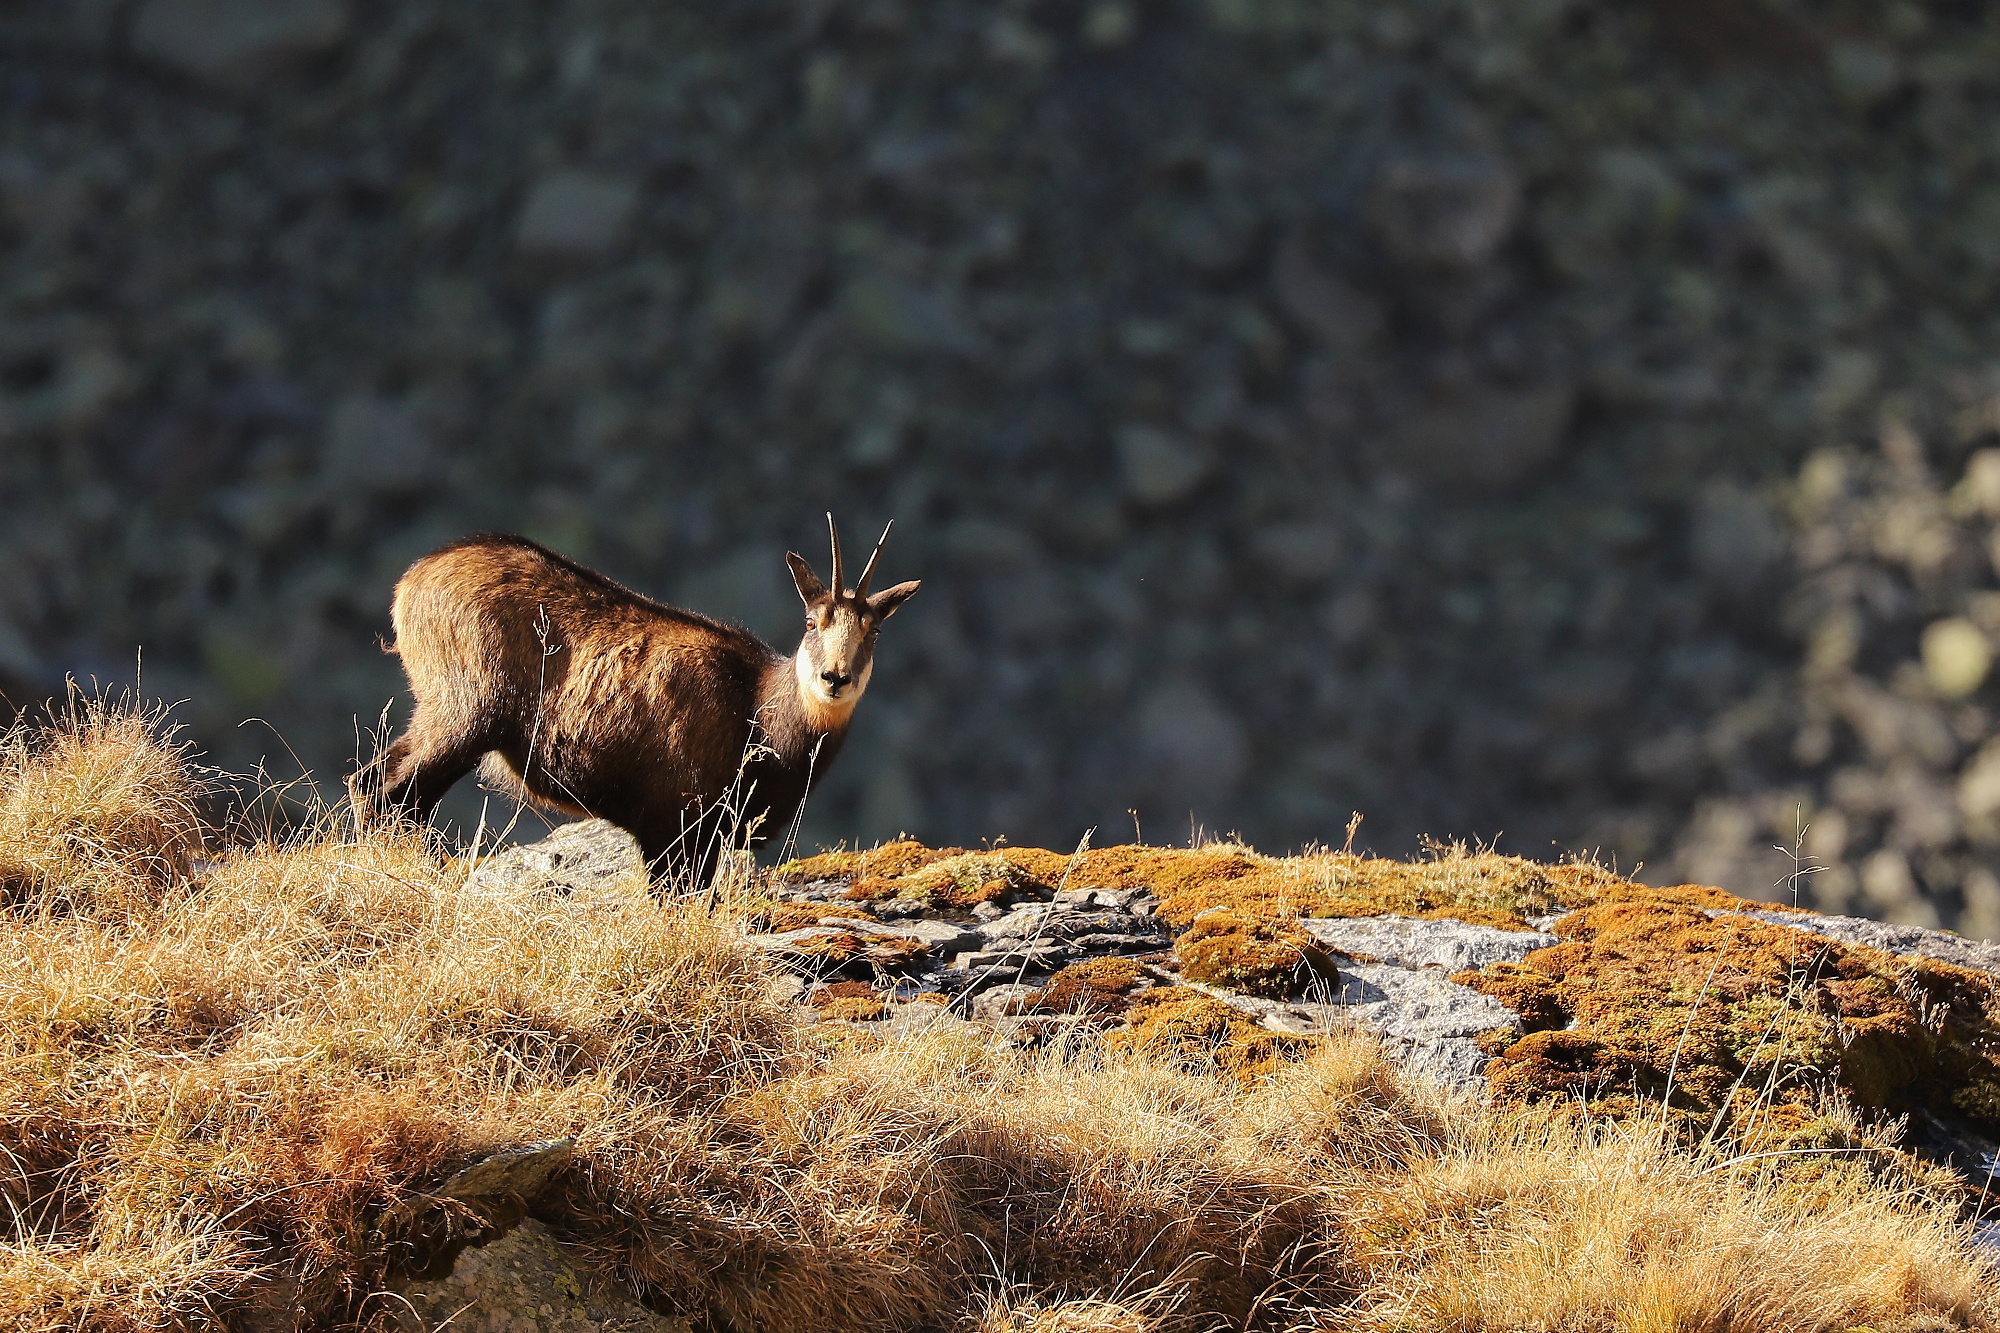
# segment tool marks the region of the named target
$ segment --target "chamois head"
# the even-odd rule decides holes
[[[786,558],[806,610],[806,628],[795,663],[801,694],[811,704],[826,710],[850,708],[867,687],[879,625],[920,588],[920,581],[905,582],[871,595],[867,588],[892,524],[886,527],[857,583],[850,589],[843,587],[842,551],[831,513],[827,514],[831,547],[831,587],[822,584],[805,558],[788,551]]]

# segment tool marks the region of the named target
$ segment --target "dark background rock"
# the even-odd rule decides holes
[[[1826,905],[2000,935],[1996,685],[1923,652],[1944,619],[1996,634],[1993,474],[1971,464],[2000,442],[1995,328],[2000,17],[1982,5],[1775,0],[1697,24],[1672,5],[1301,5],[1242,0],[1103,6],[847,0],[716,4],[20,0],[0,13],[0,662],[29,681],[143,679],[219,763],[336,784],[401,683],[376,646],[397,572],[423,550],[475,528],[519,529],[644,589],[787,637],[796,620],[780,551],[813,552],[827,507],[859,535],[898,519],[885,572],[927,584],[886,635],[874,693],[804,828],[807,843],[915,832],[934,842],[1072,844],[1081,830],[1233,831],[1274,850],[1335,838],[1359,809],[1362,846],[1407,854],[1423,834],[1597,850],[1654,877],[1781,894],[1793,841],[1830,868],[1799,889]]]

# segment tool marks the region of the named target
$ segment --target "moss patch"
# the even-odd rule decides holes
[[[1123,1015],[1130,1008],[1134,994],[1150,984],[1150,974],[1144,965],[1123,956],[1086,959],[1060,969],[1039,990],[1012,1003],[1008,1011],[1021,1015]]]
[[[1165,922],[1183,932],[1212,908],[1226,908],[1245,919],[1284,920],[1300,917],[1362,917],[1389,914],[1432,919],[1454,919],[1506,929],[1525,929],[1532,918],[1617,900],[1731,909],[1772,907],[1703,886],[1652,887],[1635,883],[1592,863],[1549,865],[1457,845],[1436,847],[1426,859],[1408,862],[1331,853],[1277,859],[1231,843],[1188,849],[1126,845],[1091,850],[1076,858],[1040,849],[1003,848],[985,852],[928,848],[903,840],[867,851],[838,851],[785,864],[774,872],[781,881],[846,880],[849,899],[868,902],[903,896],[943,906],[964,907],[1009,895],[1045,897],[1058,887],[1153,892]]]
[[[868,877],[898,878],[942,858],[961,853],[963,849],[952,848],[932,849],[912,840],[898,840],[863,851],[836,850],[784,863],[774,871],[781,880],[797,882],[839,879],[851,880]]]
[[[817,925],[825,921],[837,921],[843,919],[874,919],[874,913],[859,903],[824,904],[761,900],[746,907],[744,918],[746,926],[753,930],[781,933]]]
[[[1602,903],[1560,918],[1552,927],[1562,942],[1529,955],[1523,963],[1460,973],[1454,978],[1517,1009],[1526,1030],[1487,1066],[1494,1092],[1518,1100],[1668,1096],[1683,1108],[1811,1120],[1823,1091],[1836,1086],[1861,1107],[1886,1110],[1929,1104],[2000,1124],[2000,1100],[1983,1091],[2000,1085],[1987,1018],[1996,997],[1993,979],[1947,965],[1899,958],[1742,917],[1710,917],[1692,905],[1655,901]]]
[[[1279,1034],[1259,1026],[1248,1015],[1212,997],[1186,987],[1171,986],[1149,991],[1133,999],[1127,1014],[1128,1028],[1105,1038],[1110,1049],[1133,1049],[1192,1071],[1222,1073],[1248,1083],[1272,1073],[1284,1063],[1298,1058],[1315,1044],[1312,1039]]]
[[[884,1017],[888,1007],[880,992],[865,982],[847,981],[822,985],[810,996],[809,1005],[825,1020],[869,1021]]]
[[[1329,950],[1291,921],[1269,918],[1246,918],[1226,908],[1203,913],[1175,944],[1182,974],[1190,980],[1275,999],[1295,997],[1315,982],[1328,986],[1338,984],[1338,973]]]

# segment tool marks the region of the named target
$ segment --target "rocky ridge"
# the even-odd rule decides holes
[[[1212,1024],[1219,1005],[1261,1036],[1260,1061],[1334,1026],[1361,1026],[1437,1081],[1482,1095],[1661,1096],[1729,1112],[1751,1068],[1785,1067],[1773,1084],[1804,1108],[1817,1088],[1838,1087],[1879,1110],[1917,1112],[1934,1141],[1967,1163],[1982,1159],[2000,1123],[2000,950],[1944,932],[1773,907],[1700,886],[1652,888],[1591,865],[1548,866],[1463,849],[1425,863],[1381,862],[1345,854],[1273,859],[1230,845],[1183,849],[1117,847],[1065,856],[1026,848],[970,852],[901,843],[790,862],[735,890],[751,943],[783,969],[787,993],[824,1019],[860,1028],[976,1021],[1013,1040],[1040,1043],[1102,1032],[1142,1042],[1155,1015],[1187,1027],[1191,1005]],[[588,820],[481,863],[474,878],[493,892],[544,892],[578,907],[638,889],[636,852],[623,832]],[[1768,1016],[1772,1000],[1796,1016],[1762,1066],[1730,1053],[1736,1012]],[[1645,990],[1656,1011],[1634,1027],[1626,985]]]
[[[1813,1099],[1835,1088],[1868,1110],[1911,1116],[1904,1147],[1956,1167],[1972,1189],[2000,1152],[2000,951],[1945,932],[1770,907],[1699,886],[1653,889],[1592,866],[1549,866],[1463,851],[1420,864],[1263,858],[1241,847],[1112,848],[1066,856],[1029,849],[968,852],[902,843],[806,858],[727,887],[726,901],[745,918],[747,942],[778,964],[781,991],[846,1042],[951,1023],[1021,1045],[1120,1043],[1254,1079],[1336,1026],[1367,1029],[1411,1068],[1470,1095],[1506,1098],[1576,1097],[1611,1115],[1664,1100],[1677,1115],[1740,1115],[1780,1153],[1829,1147]],[[532,1217],[532,1198],[571,1150],[565,1141],[526,1145],[466,1165],[410,1206],[458,1199],[489,1223],[443,1273],[403,1287],[404,1317],[499,1333],[670,1333],[685,1326],[585,1281],[590,1267]],[[479,861],[471,880],[482,891],[601,911],[646,890],[635,844],[615,826],[589,819]],[[1188,942],[1234,938],[1254,962],[1215,980]],[[1776,1040],[1772,1059],[1745,1058],[1741,1016]],[[1640,983],[1620,974],[1617,960],[1634,961]],[[1746,1102],[1742,1089],[1768,1076],[1768,1086]]]

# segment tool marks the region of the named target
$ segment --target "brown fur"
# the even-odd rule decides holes
[[[633,833],[656,872],[686,873],[705,883],[727,834],[750,846],[785,828],[840,746],[867,679],[878,625],[920,586],[909,582],[868,597],[866,572],[855,590],[841,589],[837,545],[833,589],[824,588],[801,557],[787,554],[808,616],[798,654],[783,655],[746,631],[649,599],[518,536],[480,535],[454,543],[415,562],[397,584],[392,613],[399,653],[418,705],[406,732],[350,782],[357,819],[363,825],[392,811],[426,819],[447,789],[481,762],[542,805],[610,820]]]

